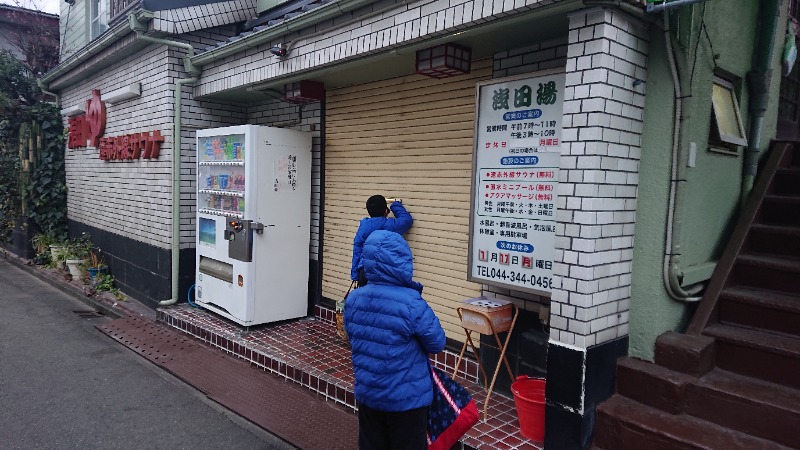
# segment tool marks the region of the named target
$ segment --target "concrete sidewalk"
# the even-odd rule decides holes
[[[214,349],[187,335],[156,321],[156,312],[133,300],[119,301],[109,294],[87,296],[88,290],[64,277],[58,270],[33,266],[11,254],[6,254],[5,260],[33,275],[108,316],[116,319],[96,326],[99,330],[153,363],[200,391],[213,401],[298,448],[306,450],[348,450],[357,448],[358,419],[353,412],[326,401],[282,378],[265,372],[241,360]]]
[[[113,321],[92,308],[2,259],[0,254],[0,404],[0,449],[227,449],[289,450],[294,447],[242,418],[176,378],[99,333],[95,326]]]

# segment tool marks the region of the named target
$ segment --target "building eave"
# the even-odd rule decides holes
[[[198,66],[206,65],[223,58],[240,52],[246,49],[259,46],[289,33],[303,29],[324,21],[329,20],[370,4],[375,3],[375,0],[339,0],[312,10],[276,25],[264,28],[227,44],[214,48],[192,58],[192,62]]]
[[[110,46],[117,42],[122,37],[133,32],[130,28],[128,21],[119,21],[110,28],[99,38],[93,41],[59,64],[40,78],[41,82],[46,86],[52,90],[56,86],[49,86],[52,82],[65,75],[69,72]],[[152,18],[152,12],[140,9],[134,12],[139,20],[146,21]]]

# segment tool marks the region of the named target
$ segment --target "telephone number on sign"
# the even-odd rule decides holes
[[[541,289],[552,289],[552,277],[538,276],[521,272],[480,265],[476,265],[478,276],[499,280],[506,282],[511,282]]]

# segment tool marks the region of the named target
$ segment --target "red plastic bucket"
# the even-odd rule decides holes
[[[534,441],[540,442],[544,442],[545,412],[545,391],[546,379],[532,378],[523,375],[518,377],[516,381],[512,383],[511,390],[513,394],[520,426],[520,431],[522,435]]]

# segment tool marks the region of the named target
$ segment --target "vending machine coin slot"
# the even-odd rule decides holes
[[[262,224],[254,223],[249,220],[244,220],[233,218],[228,218],[224,235],[226,241],[228,241],[228,256],[239,261],[252,262],[253,236],[253,231],[263,228]]]

